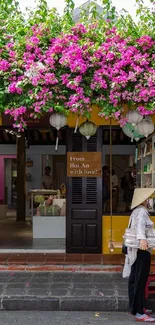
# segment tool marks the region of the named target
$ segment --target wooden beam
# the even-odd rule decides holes
[[[17,138],[17,221],[25,221],[25,211],[26,203],[25,205],[26,199],[25,187],[26,175],[26,157],[25,140],[25,136],[23,135],[19,138]]]

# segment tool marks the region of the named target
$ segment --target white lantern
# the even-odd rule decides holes
[[[142,135],[147,138],[148,136],[154,132],[154,124],[152,123],[153,122],[147,119],[143,119],[136,127],[136,132],[137,132],[141,135]]]
[[[67,121],[67,117],[62,114],[56,113],[55,113],[51,115],[49,121],[51,125],[52,126],[58,130],[59,130],[66,125]]]
[[[82,123],[79,128],[79,132],[84,136],[85,136],[87,140],[96,133],[97,129],[97,127],[95,123],[89,121],[85,121],[87,122]]]
[[[131,138],[131,142],[133,142],[133,137],[134,139],[133,133],[127,126],[123,126],[125,127],[122,127],[122,130],[124,134],[130,138]]]
[[[127,120],[128,118],[128,123],[130,123],[134,126],[139,123],[143,120],[143,116],[137,111],[136,110],[133,110],[129,111],[126,115]]]
[[[56,113],[55,113],[51,115],[49,121],[50,125],[54,127],[58,131],[67,124],[67,117],[62,114]],[[55,149],[57,152],[59,140],[59,135],[57,132],[57,135]]]

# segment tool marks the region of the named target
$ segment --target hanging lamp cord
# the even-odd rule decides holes
[[[110,118],[110,228],[111,226],[110,231],[110,240],[112,244],[112,239],[113,235],[112,234],[113,230],[112,219],[112,205],[113,207],[112,202],[112,118]]]

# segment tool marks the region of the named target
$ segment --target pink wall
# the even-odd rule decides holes
[[[0,201],[3,201],[4,200],[5,190],[4,188],[5,184],[5,172],[4,167],[5,169],[4,163],[4,159],[7,158],[16,158],[16,155],[0,155]]]

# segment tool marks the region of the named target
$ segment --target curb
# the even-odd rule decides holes
[[[20,310],[27,311],[84,311],[92,311],[96,312],[103,311],[103,312],[108,311],[113,311],[126,312],[128,309],[128,301],[127,297],[114,297],[112,296],[100,298],[92,297],[85,298],[81,297],[61,297],[57,298],[53,297],[50,298],[41,296],[37,297],[21,296],[5,296],[1,298],[1,303],[0,310],[3,311],[22,311]]]
[[[1,298],[0,311],[55,311],[83,311],[106,312],[128,312],[128,297],[114,297],[112,296],[99,298],[93,297],[84,298],[80,297],[77,298],[73,297],[61,297],[57,298],[53,297],[45,297],[41,296],[37,297],[21,296],[5,296]],[[154,310],[155,303],[155,299],[151,299],[146,302],[146,307],[150,308]]]
[[[26,271],[31,272],[29,271],[40,272],[50,271],[55,272],[84,272],[88,273],[91,272],[108,272],[106,273],[112,272],[116,272],[121,273],[123,268],[121,267],[123,266],[104,265],[105,266],[97,265],[85,265],[87,266],[81,265],[35,265],[16,265],[10,264],[12,265],[0,265],[0,271]]]

